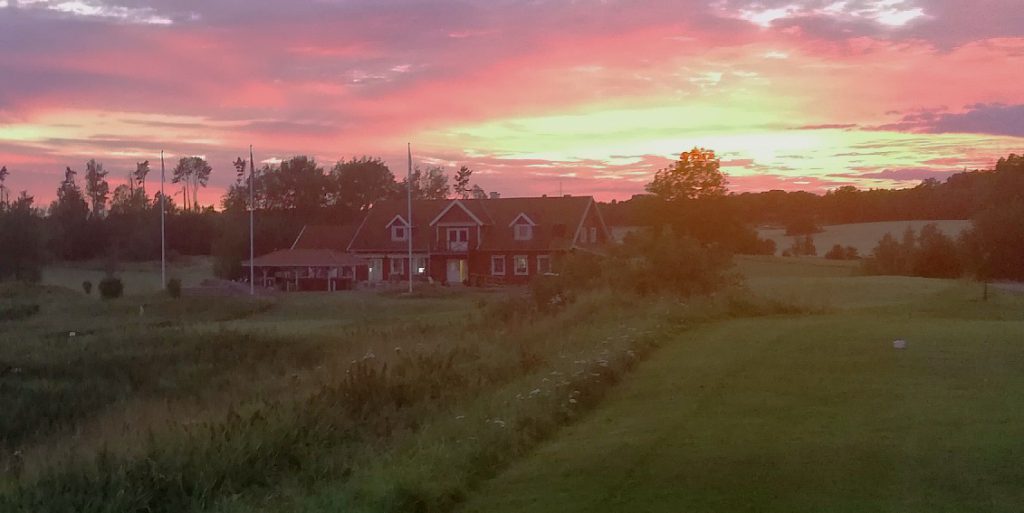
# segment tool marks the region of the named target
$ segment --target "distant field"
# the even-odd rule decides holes
[[[890,233],[899,238],[908,226],[918,232],[926,224],[934,223],[946,234],[952,237],[958,236],[962,231],[970,226],[970,221],[964,220],[932,220],[930,221],[899,221],[847,224],[822,226],[823,232],[812,235],[819,255],[824,255],[833,245],[852,246],[858,249],[861,255],[868,255],[886,233]],[[759,229],[759,236],[775,241],[778,254],[790,246],[793,238],[785,235],[785,229]]]
[[[813,260],[750,258],[738,262],[754,292],[823,308],[823,314],[723,321],[670,339],[585,420],[566,429],[474,494],[461,512],[557,511],[562,512],[791,511],[976,511],[1019,512],[1024,500],[1024,467],[1019,464],[1024,447],[1024,359],[1024,298],[1005,294],[981,303],[979,286],[972,283],[911,278],[853,276],[840,264],[821,265]],[[894,339],[906,339],[908,349],[893,350]]]

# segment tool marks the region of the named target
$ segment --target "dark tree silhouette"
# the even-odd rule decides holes
[[[463,165],[456,173],[454,191],[457,196],[462,199],[466,199],[470,197],[471,193],[471,189],[469,184],[471,176],[473,172],[471,169]]]
[[[91,203],[92,207],[91,215],[95,218],[99,218],[104,214],[110,190],[109,184],[106,180],[108,172],[104,170],[103,164],[91,159],[86,164],[86,172],[85,176],[86,184],[86,193]]]

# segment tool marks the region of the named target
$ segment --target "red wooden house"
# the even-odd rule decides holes
[[[550,272],[554,256],[578,249],[593,250],[609,242],[609,232],[592,197],[565,197],[472,199],[468,200],[418,200],[413,202],[412,218],[408,219],[407,204],[405,200],[383,201],[373,205],[348,246],[348,251],[369,261],[368,281],[405,280],[411,270],[415,277],[446,283],[524,283],[535,275]],[[410,266],[408,255],[409,236],[413,244],[413,258]]]

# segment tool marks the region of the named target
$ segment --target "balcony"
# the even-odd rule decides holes
[[[463,253],[468,252],[469,246],[468,241],[445,241],[446,251],[454,253]]]

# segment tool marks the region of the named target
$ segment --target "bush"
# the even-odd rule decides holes
[[[182,288],[180,279],[176,278],[171,278],[166,285],[166,290],[169,296],[176,299],[180,297],[182,292]]]
[[[39,304],[13,304],[15,305],[4,306],[0,306],[0,321],[12,321],[22,319],[33,316],[39,312],[40,308]]]
[[[109,276],[102,279],[99,283],[98,287],[100,294],[103,299],[113,299],[121,297],[123,293],[123,284],[120,278]]]
[[[703,247],[694,239],[684,236],[678,236],[669,229],[661,233],[638,241],[606,261],[608,281],[615,289],[632,291],[641,295],[665,293],[683,296],[711,293],[729,284],[733,278],[728,272],[732,265],[731,255],[717,247]]]
[[[794,237],[790,248],[789,249],[789,253],[793,256],[817,256],[817,250],[812,236],[808,235],[801,237]]]
[[[91,294],[92,286],[93,286],[91,281],[87,280],[82,282],[82,286],[83,290],[87,296]]]

